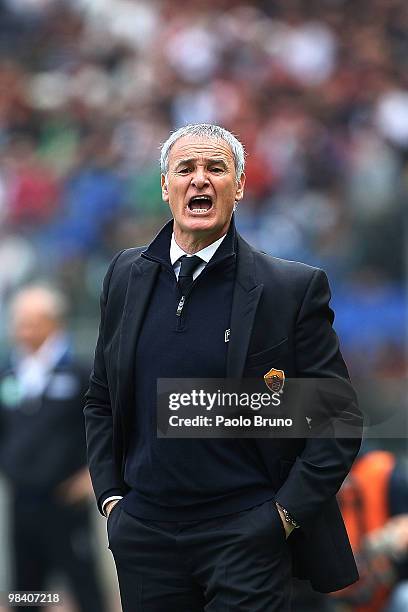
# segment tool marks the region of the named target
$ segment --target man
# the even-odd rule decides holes
[[[64,325],[66,299],[56,290],[47,286],[33,285],[19,291],[11,303],[11,332],[14,346],[9,361],[0,378],[0,466],[8,478],[11,488],[12,543],[15,568],[13,590],[38,592],[50,587],[48,580],[56,571],[66,577],[80,612],[99,612],[105,608],[96,575],[96,568],[91,538],[91,514],[89,502],[91,487],[86,461],[86,448],[83,427],[83,399],[87,383],[87,371],[73,359]]]
[[[232,134],[217,126],[203,124],[184,127],[173,133],[163,146],[161,159],[163,200],[168,203],[173,217],[148,247],[124,250],[115,257],[105,278],[101,302],[101,324],[85,411],[90,470],[99,509],[107,515],[109,541],[116,563],[124,611],[184,612],[215,611],[288,612],[291,573],[310,580],[315,589],[328,592],[355,581],[358,576],[335,496],[360,446],[360,439],[259,440],[247,439],[163,439],[156,436],[156,382],[158,378],[222,378],[261,377],[273,367],[285,370],[286,376],[349,379],[332,325],[327,278],[321,270],[267,256],[251,248],[234,229],[233,210],[244,195],[244,154],[242,145]],[[362,418],[356,405],[350,405],[339,417],[359,429]]]

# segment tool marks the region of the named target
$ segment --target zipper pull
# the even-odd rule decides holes
[[[181,316],[183,308],[185,301],[185,296],[182,296],[178,305],[176,313],[177,316]]]

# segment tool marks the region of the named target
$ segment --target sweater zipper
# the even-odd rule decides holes
[[[176,316],[181,317],[183,308],[184,307],[185,299],[186,299],[184,295],[183,295],[180,300],[177,307]]]
[[[191,287],[185,296],[184,294],[180,300],[177,307],[176,314],[178,318],[178,322],[177,329],[180,329],[182,324],[182,319],[183,309],[185,305],[187,298],[191,290]],[[208,273],[208,271],[215,267],[231,256],[227,255],[221,259],[217,261],[210,261],[195,280],[194,283],[198,280],[202,279],[204,275]]]
[[[177,328],[180,329],[181,325],[181,319],[183,311],[184,306],[186,301],[186,296],[183,294],[177,306],[176,315],[178,318],[178,323]],[[232,255],[224,255],[220,260],[216,261],[210,261],[200,274],[196,281],[201,277],[208,272],[208,270],[216,266],[221,263]],[[163,262],[159,259],[146,254],[142,252],[142,256],[151,261],[162,264]]]

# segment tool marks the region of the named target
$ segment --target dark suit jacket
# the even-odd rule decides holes
[[[337,337],[332,328],[333,314],[328,305],[330,293],[326,275],[320,270],[303,264],[277,259],[255,250],[238,235],[236,280],[234,286],[226,377],[231,378],[262,376],[270,368],[284,369],[287,377],[336,378],[349,385],[347,371],[339,350]],[[134,355],[138,335],[160,265],[141,256],[144,248],[133,248],[121,252],[113,260],[105,277],[101,301],[101,323],[85,410],[89,465],[94,488],[99,507],[109,494],[126,494],[127,489],[122,477],[130,429],[131,407],[134,406]],[[259,441],[259,447],[271,477],[277,500],[298,520],[302,528],[293,532],[287,541],[293,551],[293,571],[296,576],[309,579],[316,590],[326,592],[342,588],[359,578],[335,495],[349,470],[360,446],[359,436],[353,439],[288,439]],[[359,433],[363,418],[355,402],[346,406],[338,418],[354,425]]]
[[[88,385],[89,368],[78,362],[67,350],[50,373],[47,384],[43,392],[37,397],[18,401],[18,387],[12,363],[8,363],[0,372],[0,468],[7,477],[15,490],[26,493],[29,498],[36,494],[41,498],[52,493],[59,484],[86,466],[86,444],[84,432],[83,417],[84,396]]]

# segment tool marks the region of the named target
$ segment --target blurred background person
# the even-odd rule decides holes
[[[365,443],[338,495],[339,503],[359,570],[360,580],[354,585],[334,595],[335,599],[348,605],[348,609],[357,612],[380,612],[385,609],[389,612],[401,612],[405,609],[401,604],[405,590],[405,582],[408,577],[408,465],[406,459],[391,452],[379,449],[373,450]],[[395,591],[390,602],[390,594]]]
[[[10,306],[10,329],[13,345],[8,362],[0,375],[0,466],[10,485],[11,493],[11,540],[14,563],[13,591],[42,591],[50,588],[50,580],[57,572],[63,575],[76,603],[78,612],[99,612],[105,609],[101,589],[98,583],[92,538],[91,514],[89,505],[90,481],[85,462],[85,441],[83,419],[83,394],[87,386],[88,368],[83,368],[73,357],[65,328],[66,300],[55,288],[33,285],[22,289],[14,296]]]

